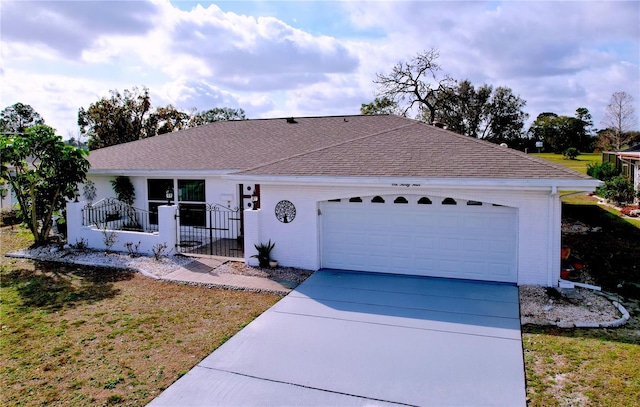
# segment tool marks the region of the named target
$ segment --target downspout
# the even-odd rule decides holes
[[[548,214],[549,212],[548,221],[548,241],[550,246],[548,252],[548,259],[547,286],[556,286],[553,281],[555,261],[555,256],[560,256],[560,249],[557,245],[557,242],[555,230],[557,226],[556,224],[555,197],[558,195],[557,186],[553,184],[548,202]],[[554,254],[554,250],[558,252]]]

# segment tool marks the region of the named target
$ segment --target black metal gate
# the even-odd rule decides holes
[[[231,209],[219,204],[180,204],[177,212],[178,226],[177,230],[178,236],[177,251],[184,254],[194,254],[227,257],[244,257],[243,242],[242,208]]]

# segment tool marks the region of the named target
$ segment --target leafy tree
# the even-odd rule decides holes
[[[155,110],[155,112],[151,113],[145,124],[145,136],[150,137],[156,135],[168,133],[189,127],[190,118],[189,114],[176,109],[171,105],[164,107],[160,107]]]
[[[409,63],[401,61],[394,66],[390,74],[377,74],[374,83],[378,84],[378,98],[371,104],[361,106],[361,112],[366,115],[368,111],[376,112],[381,109],[403,105],[399,112],[404,116],[411,108],[417,108],[420,112],[418,116],[428,122],[443,121],[450,130],[474,137],[481,138],[497,143],[519,144],[524,135],[524,124],[528,116],[523,110],[526,102],[506,87],[499,87],[494,90],[490,85],[483,85],[476,89],[468,80],[458,82],[449,76],[440,73],[441,67],[438,63],[439,52],[434,48],[417,54]]]
[[[440,75],[441,68],[437,61],[439,53],[435,48],[417,54],[409,62],[400,61],[394,66],[390,74],[376,74],[376,78],[373,82],[379,85],[378,95],[382,100],[387,99],[400,105],[406,103],[401,112],[404,116],[412,107],[417,107],[421,112],[421,116],[426,118],[431,124],[436,118],[436,112],[442,99],[441,94],[450,92],[455,83],[448,75]]]
[[[37,125],[44,124],[44,119],[29,105],[28,105],[19,102],[5,108],[0,114],[0,132],[7,133],[22,133],[29,127]]]
[[[52,225],[52,214],[63,209],[67,199],[72,199],[76,196],[77,184],[85,181],[89,163],[85,157],[87,151],[64,144],[60,136],[56,136],[54,128],[44,125],[37,125],[24,130],[26,134],[10,135],[0,135],[0,154],[2,161],[0,176],[8,181],[17,197],[23,222],[28,226],[34,237],[35,245],[41,245],[47,242]]]
[[[479,137],[498,144],[505,143],[510,144],[513,148],[524,135],[524,128],[525,122],[528,118],[528,114],[523,111],[526,102],[518,96],[513,94],[512,89],[505,87],[497,87],[494,92],[489,103],[486,107],[487,111],[486,116],[486,125],[482,133]]]
[[[488,106],[492,92],[492,87],[488,85],[483,85],[477,89],[474,86],[470,81],[465,80],[458,83],[447,92],[440,93],[436,118],[447,125],[447,128],[458,133],[473,137],[477,137],[482,133],[481,125],[486,119]]]
[[[239,120],[246,119],[243,109],[217,108],[191,114],[181,111],[170,105],[153,109],[148,88],[144,87],[140,89],[134,86],[133,90],[126,90],[122,93],[112,89],[110,98],[103,98],[90,105],[88,109],[80,108],[78,114],[78,124],[80,128],[81,134],[89,137],[88,146],[90,150],[133,141],[179,130],[207,123],[224,120]]]
[[[556,153],[561,153],[571,147],[575,148],[579,151],[592,151],[594,142],[592,135],[590,114],[586,108],[579,108],[576,112],[576,117],[562,116],[549,112],[541,113],[530,127],[529,133],[532,138],[537,141],[543,141],[550,150]]]
[[[632,146],[638,144],[640,144],[640,131],[632,131],[625,133],[629,136],[630,140],[629,145]]]
[[[636,192],[632,183],[625,175],[619,175],[605,182],[603,186],[597,188],[598,195],[603,197],[618,204],[626,202],[633,202]]]
[[[587,164],[587,175],[602,181],[606,181],[610,180],[616,176],[620,174],[620,170],[616,166],[609,162],[605,162],[601,163]]]
[[[442,92],[439,96],[439,101],[436,113],[436,118],[445,123],[450,130],[476,138],[481,138],[498,144],[506,143],[513,147],[520,147],[524,134],[523,127],[529,115],[522,110],[527,103],[518,96],[514,95],[511,89],[506,87],[499,87],[494,90],[490,85],[482,85],[476,89],[470,81],[465,80],[458,83],[447,92]]]
[[[361,104],[360,110],[361,114],[366,115],[389,114],[399,114],[400,112],[397,103],[390,99],[386,98],[375,98],[373,102],[366,104]]]
[[[144,138],[148,136],[145,132],[145,126],[151,110],[151,103],[148,88],[144,87],[141,91],[135,86],[132,91],[126,90],[122,93],[112,89],[110,98],[103,98],[89,106],[87,110],[81,107],[78,113],[78,123],[82,135],[89,135],[88,145],[90,150],[128,142]]]
[[[570,147],[566,149],[563,153],[564,158],[572,160],[575,160],[578,155],[580,154],[579,150],[574,147]]]
[[[194,127],[205,124],[219,121],[240,120],[246,120],[245,111],[242,108],[236,109],[225,107],[220,108],[215,108],[199,112],[194,112],[188,122],[188,127]]]
[[[634,128],[637,122],[633,105],[633,97],[625,92],[614,92],[611,97],[610,102],[607,106],[605,114],[601,124],[608,130],[600,134],[604,139],[601,144],[607,145],[616,150],[620,150],[625,146],[629,145],[634,138],[634,136],[631,132]]]

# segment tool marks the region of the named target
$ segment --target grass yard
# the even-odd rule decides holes
[[[26,233],[14,233],[5,229],[0,232],[0,294],[1,304],[0,365],[0,405],[54,405],[95,406],[116,405],[139,406],[145,405],[192,367],[279,299],[274,295],[204,288],[156,281],[132,272],[83,267],[70,267],[4,258],[4,253],[29,245],[31,241]]]
[[[584,194],[563,198],[563,221],[578,222],[588,226],[602,228],[601,232],[583,234],[563,234],[562,245],[571,248],[573,257],[584,264],[585,268],[594,280],[606,290],[625,296],[623,303],[631,314],[631,319],[624,327],[615,329],[579,329],[563,330],[554,328],[523,326],[523,339],[529,406],[637,406],[640,399],[640,366],[637,362],[640,358],[640,284],[640,233],[640,219],[621,218],[617,209],[597,204],[597,199]],[[601,163],[601,154],[580,154],[577,160],[568,160],[557,154],[532,154],[586,174],[587,163]]]
[[[635,330],[631,328],[589,330],[585,329],[562,330],[554,328],[523,327],[523,337],[524,357],[526,369],[528,407],[574,406],[621,406],[636,407],[640,398],[640,346],[636,322]]]
[[[586,153],[578,155],[575,160],[571,160],[564,158],[562,154],[546,153],[534,153],[530,155],[544,159],[554,163],[562,165],[581,173],[586,174],[587,166],[589,164],[602,163],[602,153]]]
[[[593,279],[606,290],[619,293],[626,299],[622,302],[631,314],[631,319],[625,327],[614,329],[564,329],[523,326],[523,337],[529,406],[637,406],[640,399],[640,366],[637,362],[640,358],[640,323],[638,319],[640,308],[640,284],[640,262],[640,225],[635,226],[622,217],[613,209],[597,205],[597,200],[587,196],[574,196],[563,202],[563,220],[582,223],[590,227],[601,227],[602,231],[583,234],[563,234],[563,246],[571,247],[574,258],[582,263]]]

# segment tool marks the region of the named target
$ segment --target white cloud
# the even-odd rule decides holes
[[[418,2],[293,2],[221,3],[184,9],[184,3],[171,4],[168,0],[130,1],[91,1],[71,2],[55,0],[38,2],[2,1],[2,79],[1,108],[18,101],[31,104],[47,121],[60,129],[62,135],[77,132],[76,119],[78,109],[109,95],[109,89],[125,90],[137,86],[149,86],[154,106],[172,104],[180,108],[243,107],[249,117],[358,113],[360,104],[370,102],[374,97],[376,73],[388,73],[394,64],[433,46],[440,50],[443,72],[478,85],[508,86],[527,101],[527,109],[533,119],[542,110],[571,115],[580,106],[588,107],[597,123],[612,92],[623,90],[633,94],[640,112],[640,2]]]
[[[336,39],[325,36],[314,36],[286,24],[272,17],[261,17],[255,18],[222,12],[217,6],[212,5],[207,8],[197,7],[193,11],[180,13],[180,17],[170,29],[171,43],[169,47],[171,54],[184,55],[198,60],[209,69],[203,74],[232,89],[241,90],[264,91],[282,89],[292,89],[326,80],[326,75],[332,73],[348,73],[356,69],[359,61],[347,48]]]
[[[73,59],[77,58],[98,39],[107,35],[139,35],[149,30],[157,10],[154,3],[139,1],[8,1],[2,4],[1,22],[3,31],[3,40],[24,44],[26,48],[32,45],[43,45],[55,51],[64,57]]]

